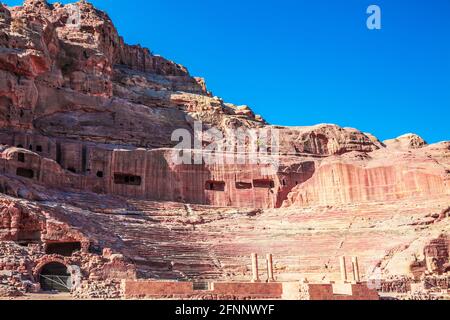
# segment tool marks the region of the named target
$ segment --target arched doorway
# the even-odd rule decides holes
[[[67,267],[63,264],[58,262],[51,262],[43,266],[39,274],[39,280],[41,287],[42,291],[47,291],[70,292],[72,285],[72,279]]]

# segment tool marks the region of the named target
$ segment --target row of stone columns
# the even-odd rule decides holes
[[[259,274],[258,261],[258,256],[255,252],[251,254],[252,268],[252,282],[260,282]],[[273,258],[272,254],[267,254],[266,257],[267,279],[267,282],[274,282],[275,280],[273,270]],[[352,278],[353,282],[359,283],[361,281],[360,277],[359,264],[358,259],[355,255],[351,260],[352,268]],[[341,279],[344,283],[348,282],[346,262],[346,256],[341,256],[340,259],[340,263]]]
[[[354,282],[360,282],[360,276],[358,258],[356,257],[352,257],[352,277]],[[347,276],[346,259],[343,255],[341,258],[340,256],[340,262],[341,280],[346,283],[348,279]]]
[[[254,254],[251,254],[252,268],[252,282],[260,282],[258,266],[258,257],[256,253],[252,253]],[[275,280],[273,270],[273,258],[272,254],[267,254],[266,257],[267,278],[267,282],[275,282]]]

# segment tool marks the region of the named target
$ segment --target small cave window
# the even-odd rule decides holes
[[[193,290],[196,291],[206,291],[210,290],[210,284],[207,282],[194,282],[193,285]]]
[[[36,151],[38,152],[42,152],[43,150],[42,146],[41,145],[37,145],[36,147]]]
[[[74,173],[76,173],[76,169],[72,167],[70,167],[66,169],[69,170],[67,171]]]
[[[33,179],[34,177],[34,171],[30,169],[24,168],[17,168],[16,173],[17,176],[25,177],[26,178]]]
[[[18,153],[18,161],[24,163],[25,161],[25,154],[23,153]]]
[[[102,252],[103,250],[101,246],[90,243],[88,248],[88,252],[94,254],[98,255],[102,255]]]
[[[131,185],[136,186],[140,186],[142,181],[141,177],[139,176],[124,174],[116,174],[118,173],[114,174],[114,183],[116,184]]]
[[[257,180],[253,180],[253,186],[256,188],[274,188],[275,186],[274,181],[269,179],[255,179]]]
[[[68,257],[72,256],[73,254],[74,253],[81,250],[81,243],[79,242],[66,242],[62,243],[48,243],[46,246],[46,254],[55,254]]]
[[[99,178],[103,178],[104,176],[104,175],[103,171],[97,171],[96,176]]]
[[[287,185],[286,181],[284,178],[282,181],[282,185],[285,186]]]
[[[216,191],[225,191],[225,185],[226,185],[224,181],[207,181],[205,184],[205,190]]]
[[[28,150],[33,151],[33,147],[30,143],[29,148],[30,149]]]
[[[18,144],[17,147],[18,148],[22,148],[23,150],[23,145],[22,144]]]
[[[252,183],[244,182],[236,182],[235,187],[236,185],[236,189],[252,189]]]

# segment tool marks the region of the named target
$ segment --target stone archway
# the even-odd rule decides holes
[[[43,264],[39,267],[37,272],[36,277],[39,282],[41,286],[41,290],[47,291],[70,292],[72,287],[72,276],[67,265],[60,261],[48,261],[47,263]]]

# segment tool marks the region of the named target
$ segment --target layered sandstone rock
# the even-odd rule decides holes
[[[341,155],[352,151],[369,152],[379,149],[382,145],[379,141],[375,141],[370,137],[363,133],[353,128],[342,128],[336,125],[324,124],[310,127],[288,127],[280,128],[280,149],[281,153],[307,154],[311,154],[323,156],[337,155]]]
[[[191,77],[184,67],[153,54],[147,49],[136,46],[129,46],[124,43],[107,15],[85,2],[67,5],[49,4],[44,1],[26,1],[22,7],[2,8],[3,12],[0,63],[2,73],[0,87],[2,93],[3,127],[35,129],[48,135],[98,141],[116,142],[148,147],[173,145],[170,140],[171,132],[178,128],[189,128],[190,124],[186,117],[191,113],[200,120],[208,120],[219,126],[228,117],[234,118],[240,123],[254,126],[263,123],[252,115],[243,115],[219,99],[211,98],[202,79]]]
[[[43,186],[84,190],[143,198],[208,204],[256,207],[279,207],[292,189],[312,176],[320,158],[355,151],[371,153],[382,145],[357,130],[328,125],[292,128],[270,127],[247,106],[236,106],[211,95],[202,79],[191,77],[184,67],[154,55],[147,49],[125,44],[107,15],[84,1],[69,5],[49,4],[44,1],[26,1],[22,7],[5,8],[2,68],[4,83],[0,83],[4,116],[0,142],[14,148],[4,149],[2,156],[4,174],[19,177],[5,182],[7,194],[28,199],[42,199],[47,196],[36,191],[35,187],[22,187],[23,178],[31,179]],[[229,130],[239,128],[257,129],[264,128],[274,131],[279,138],[279,147],[271,153],[282,158],[274,168],[247,162],[243,165],[175,166],[172,159],[174,152],[151,149],[172,147],[180,141],[172,141],[172,132],[182,129],[192,133],[195,121],[201,121],[203,129],[216,128],[224,134],[224,143],[229,141]],[[119,185],[114,181],[117,175],[137,178],[139,185]],[[225,185],[224,190],[207,190],[208,183]],[[205,135],[203,144],[212,142]],[[244,187],[258,183],[259,187]]]
[[[447,144],[439,144],[413,151],[400,152],[383,149],[368,154],[364,153],[353,153],[340,157],[330,157],[322,162],[311,179],[295,188],[288,196],[285,206],[295,205],[302,206],[313,204],[331,205],[369,201],[380,201],[438,195],[449,198],[450,192],[450,164],[449,160],[450,150]]]
[[[419,136],[415,134],[405,134],[395,139],[389,140],[384,141],[384,143],[387,147],[391,148],[402,149],[416,149],[421,148],[427,145],[426,141],[422,138]]]
[[[204,79],[191,76],[185,67],[154,54],[149,49],[125,44],[108,16],[85,1],[65,5],[38,0],[26,0],[22,7],[0,7],[0,296],[39,291],[39,274],[49,262],[79,267],[83,275],[74,295],[81,298],[116,298],[121,296],[119,285],[121,279],[144,279],[202,281],[249,281],[251,277],[250,253],[273,254],[277,281],[295,281],[305,277],[317,281],[339,279],[338,256],[359,256],[364,281],[379,273],[381,278],[380,290],[404,293],[422,281],[425,293],[443,288],[449,268],[448,208],[450,204],[450,142],[429,145],[417,135],[409,134],[383,143],[371,134],[330,124],[307,127],[283,127],[269,125],[249,107],[228,103],[209,92]],[[171,138],[176,129],[193,134],[196,127],[221,133],[220,141],[231,148],[213,153],[224,162],[179,163],[175,159],[181,150],[172,148],[181,141]],[[243,151],[233,137],[233,129],[248,129],[247,135],[263,129],[270,132],[270,141],[251,143],[245,139]],[[202,156],[200,149],[214,141],[214,135],[203,133],[198,142],[183,150],[190,157]],[[241,153],[246,156],[243,162],[236,161]]]

